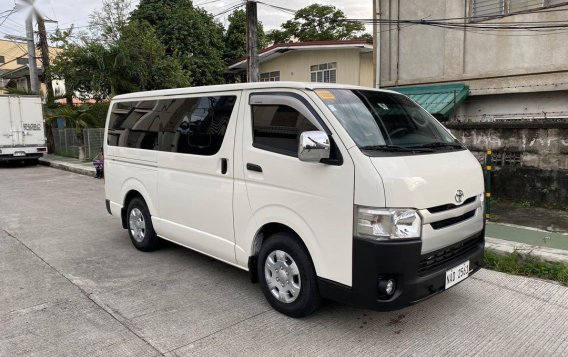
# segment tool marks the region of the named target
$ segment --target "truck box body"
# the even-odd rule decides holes
[[[39,96],[0,96],[0,161],[21,160],[31,160],[36,161],[47,151],[44,128],[44,124],[41,99]]]

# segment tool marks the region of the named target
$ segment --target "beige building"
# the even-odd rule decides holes
[[[276,44],[261,51],[259,55],[261,81],[289,81],[334,83],[358,85],[371,87],[373,83],[373,49],[372,45],[363,40],[350,40],[346,41],[329,41],[303,42],[284,44]],[[247,61],[244,59],[229,66],[229,73],[240,74],[246,73]]]
[[[30,91],[29,68],[28,66],[29,62],[27,47],[27,43],[23,42],[6,40],[0,40],[0,95],[7,86]],[[41,57],[41,52],[36,51],[38,71],[41,82],[41,89],[45,94],[45,85],[42,80],[43,72]],[[54,81],[54,87],[55,95],[62,95],[65,91],[63,81]],[[54,48],[50,48],[50,58],[53,59],[57,54],[60,49]]]

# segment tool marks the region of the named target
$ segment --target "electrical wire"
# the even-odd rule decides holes
[[[202,3],[196,4],[193,5],[196,6],[202,6],[207,5],[213,3],[219,2],[220,1],[224,1],[222,0],[210,0],[212,1],[207,1]]]
[[[238,9],[246,4],[240,2],[238,3],[234,3],[227,8],[218,13],[213,15],[213,17],[218,17]]]
[[[14,8],[12,10],[8,10],[9,12],[8,14],[4,16],[4,18],[1,23],[0,21],[0,26],[4,25],[4,24],[13,13],[14,13],[16,9],[15,5]]]
[[[493,18],[486,16],[471,16],[469,17],[462,17],[426,20],[426,18],[420,19],[405,19],[401,20],[381,19],[355,19],[351,18],[337,19],[333,21],[337,23],[346,22],[356,22],[368,25],[376,24],[383,25],[406,25],[400,28],[418,25],[465,31],[469,31],[474,33],[496,35],[495,31],[505,31],[509,32],[513,31],[536,32],[540,33],[512,34],[497,34],[503,36],[537,36],[552,34],[565,33],[568,29],[568,20],[528,21],[508,22],[463,22],[469,20]],[[564,8],[562,9],[535,9],[494,17],[499,18],[515,15],[533,13],[567,11],[568,9]],[[296,10],[283,7],[258,1],[258,3],[284,12],[290,14],[295,14]],[[379,32],[389,32],[396,29],[387,29]],[[462,22],[456,22],[456,20],[462,20]]]
[[[4,63],[0,64],[0,67],[2,67],[17,60],[22,58],[29,55],[28,54],[26,51],[26,53],[20,56],[16,57],[13,59]]]

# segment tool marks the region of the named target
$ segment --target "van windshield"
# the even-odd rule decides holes
[[[460,150],[465,149],[438,121],[425,110],[404,95],[367,90],[332,89],[316,90],[318,95],[343,126],[361,150],[370,151],[405,152],[409,153]]]

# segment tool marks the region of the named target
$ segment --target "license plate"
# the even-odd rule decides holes
[[[14,152],[13,156],[19,157],[24,156],[26,156],[26,153],[22,151],[17,151],[19,152]]]
[[[445,290],[453,286],[468,277],[470,272],[469,267],[469,261],[467,261],[447,271],[446,272],[446,277]]]

